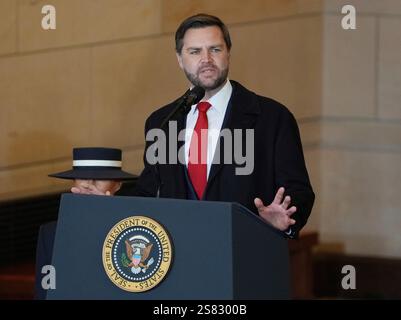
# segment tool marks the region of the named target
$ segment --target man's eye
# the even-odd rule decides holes
[[[219,48],[212,48],[212,52],[219,52],[222,50]]]
[[[199,51],[197,50],[193,51],[190,51],[191,56],[192,55],[199,54]]]

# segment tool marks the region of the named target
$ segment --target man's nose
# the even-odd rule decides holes
[[[204,50],[201,55],[201,61],[204,62],[209,62],[213,59],[211,59],[211,55],[209,51],[208,50]]]

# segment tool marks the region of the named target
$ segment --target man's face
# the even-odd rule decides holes
[[[189,81],[195,86],[200,86],[209,91],[217,88],[224,83],[227,78],[229,67],[229,62],[230,54],[224,40],[222,31],[216,26],[201,28],[193,28],[187,30],[183,39],[183,46],[181,54],[177,54],[179,64],[185,73]]]
[[[80,188],[82,189],[86,189],[91,185],[95,186],[97,189],[103,193],[106,193],[108,190],[112,196],[113,195],[119,190],[121,186],[121,182],[113,180],[92,180],[74,179],[74,187]]]

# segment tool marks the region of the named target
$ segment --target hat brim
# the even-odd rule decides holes
[[[52,174],[47,175],[50,177],[54,177],[56,178],[67,179],[100,180],[133,180],[138,178],[138,176],[126,172],[121,170],[111,169],[104,169],[100,170],[90,169],[75,169]]]

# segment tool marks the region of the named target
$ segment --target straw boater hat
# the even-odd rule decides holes
[[[64,179],[83,179],[106,180],[130,180],[138,178],[135,175],[122,171],[122,152],[120,149],[108,148],[91,147],[89,148],[73,148],[73,168],[74,169],[52,174],[48,176]]]

